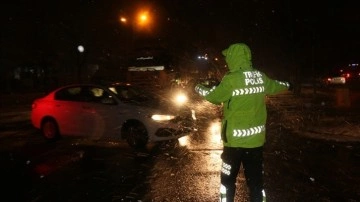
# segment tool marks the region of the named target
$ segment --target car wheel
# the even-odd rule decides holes
[[[49,141],[53,141],[58,139],[60,135],[59,133],[59,129],[57,124],[55,120],[53,119],[45,119],[42,123],[41,127],[41,131],[44,138]]]
[[[145,127],[142,123],[134,121],[133,121],[126,124],[123,129],[122,134],[126,139],[126,140],[131,147],[136,148],[144,148],[146,145],[148,141],[148,136],[147,131]]]

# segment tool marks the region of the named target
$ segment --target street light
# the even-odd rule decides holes
[[[79,45],[77,48],[80,53],[83,53],[85,49],[84,48],[82,45]]]
[[[120,20],[120,22],[123,23],[127,23],[127,18],[126,17],[122,17],[121,15]]]
[[[143,27],[149,25],[150,21],[150,17],[148,11],[140,11],[137,16],[137,24],[139,27]]]
[[[85,50],[84,46],[80,45],[77,46],[78,54],[78,58],[77,73],[77,80],[80,84],[82,80],[81,74],[83,62],[84,61],[83,54]]]
[[[129,18],[125,16],[120,16],[119,19],[120,23],[126,25],[126,24],[130,24],[134,29],[136,28],[140,29],[141,28],[149,27],[151,23],[151,18],[149,13],[147,10],[143,10],[138,12],[137,13],[134,18]]]
[[[134,46],[135,44],[136,39],[146,32],[150,32],[151,25],[152,21],[152,18],[148,9],[144,8],[139,9],[141,10],[136,11],[134,15],[130,16],[123,15],[119,16],[118,21],[119,19],[119,23],[128,28],[129,40],[126,42],[128,42],[130,47]]]

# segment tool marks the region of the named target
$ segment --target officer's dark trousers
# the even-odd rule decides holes
[[[262,202],[263,178],[263,147],[251,148],[238,148],[224,147],[223,152],[221,156],[223,163],[222,162],[221,179],[221,183],[226,189],[226,196],[227,202],[233,202],[235,194],[236,187],[235,185],[237,176],[238,176],[241,164],[243,165],[246,181],[249,188],[250,194],[250,198],[251,202]]]

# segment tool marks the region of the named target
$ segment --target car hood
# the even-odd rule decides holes
[[[133,105],[138,107],[152,109],[156,111],[160,111],[164,113],[170,113],[174,114],[179,113],[183,111],[189,111],[187,107],[185,106],[177,106],[173,101],[171,97],[159,95],[153,95],[149,97],[146,96],[134,99],[129,99],[122,102]]]

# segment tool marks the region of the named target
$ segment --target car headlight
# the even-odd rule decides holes
[[[173,101],[178,105],[182,105],[188,101],[188,98],[186,94],[182,92],[179,92],[175,94]]]
[[[167,121],[171,120],[175,118],[175,116],[171,115],[165,115],[155,114],[151,116],[151,120],[152,119],[156,121]]]

